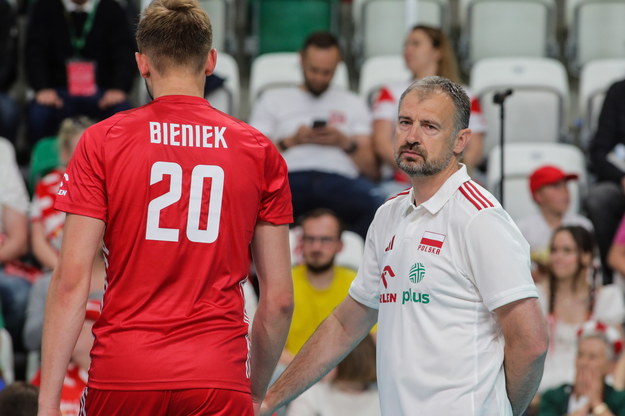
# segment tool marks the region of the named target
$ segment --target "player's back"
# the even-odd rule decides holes
[[[89,386],[104,389],[162,389],[216,387],[247,391],[247,324],[244,317],[244,302],[241,285],[248,273],[250,264],[249,247],[257,220],[282,224],[290,222],[290,197],[284,163],[272,144],[256,131],[245,124],[213,109],[201,98],[185,96],[166,96],[138,109],[119,114],[89,129],[83,137],[79,148],[95,167],[92,175],[100,179],[99,184],[83,184],[85,192],[102,187],[104,195],[94,196],[94,200],[104,199],[106,229],[104,241],[107,264],[107,283],[102,316],[94,328],[95,340]],[[68,183],[82,176],[70,166]]]

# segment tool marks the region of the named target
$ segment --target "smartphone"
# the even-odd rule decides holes
[[[313,129],[318,128],[322,128],[326,126],[327,125],[327,121],[322,119],[316,119],[318,120],[314,120],[312,126]]]

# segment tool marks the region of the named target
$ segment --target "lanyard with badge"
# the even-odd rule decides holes
[[[66,62],[67,82],[69,94],[73,96],[91,96],[95,94],[97,90],[95,75],[96,62],[92,60],[87,60],[80,57],[88,35],[92,28],[99,1],[95,0],[93,6],[88,13],[80,34],[76,34],[76,29],[72,18],[69,12],[65,9],[65,16],[70,33],[70,38],[74,54],[73,57]]]

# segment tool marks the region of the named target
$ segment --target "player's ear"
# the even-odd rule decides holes
[[[147,56],[139,52],[135,52],[135,57],[140,74],[143,78],[149,78],[150,74],[148,60]]]
[[[205,69],[205,75],[209,75],[213,73],[217,62],[217,54],[216,49],[212,48],[209,52],[209,53],[206,60]]]

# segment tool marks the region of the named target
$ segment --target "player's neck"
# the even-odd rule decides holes
[[[194,96],[202,98],[204,97],[204,78],[191,77],[187,74],[173,74],[153,81],[151,87],[151,91],[154,98],[170,95],[183,95]]]
[[[448,166],[440,172],[431,176],[419,176],[411,177],[411,181],[413,189],[414,198],[414,202],[417,206],[430,199],[441,187],[460,167],[456,159],[452,159]]]

